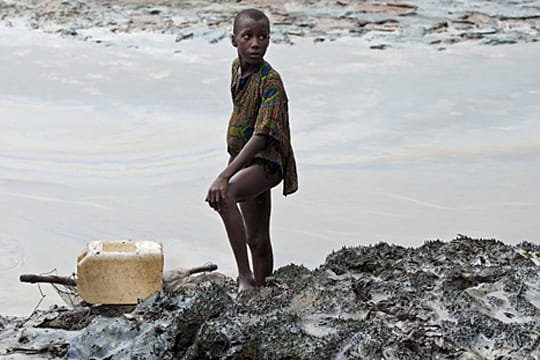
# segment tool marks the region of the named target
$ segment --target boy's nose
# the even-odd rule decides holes
[[[251,47],[254,48],[260,48],[260,44],[259,39],[255,38],[254,39],[251,44]]]

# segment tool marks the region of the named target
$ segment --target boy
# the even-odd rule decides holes
[[[210,186],[206,199],[210,206],[219,213],[223,221],[235,258],[238,270],[238,290],[241,291],[264,285],[266,277],[273,272],[273,257],[269,231],[271,204],[271,188],[275,187],[283,179],[283,194],[287,195],[297,190],[296,166],[290,139],[287,98],[280,76],[264,59],[270,37],[270,21],[261,11],[254,9],[246,9],[237,14],[234,20],[232,40],[233,46],[237,48],[238,58],[234,60],[232,68],[231,90],[233,101],[233,111],[229,122],[227,136],[227,148],[230,155],[229,163]],[[246,243],[252,255],[253,273],[249,264]]]

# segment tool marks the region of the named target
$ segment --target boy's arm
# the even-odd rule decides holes
[[[250,163],[257,153],[261,152],[266,147],[268,139],[267,135],[253,135],[248,141],[238,154],[217,177],[212,184],[209,190],[205,201],[209,202],[210,206],[216,210],[219,210],[220,205],[225,196],[230,178],[236,174],[240,170]]]

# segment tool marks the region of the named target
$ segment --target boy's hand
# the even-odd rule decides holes
[[[221,211],[226,194],[228,186],[228,179],[220,176],[214,180],[214,181],[210,187],[205,201],[208,202],[210,207],[219,212]]]

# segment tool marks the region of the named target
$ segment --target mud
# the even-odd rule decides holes
[[[268,287],[236,295],[234,280],[224,277],[207,277],[162,295],[156,294],[133,309],[104,307],[68,309],[57,307],[35,313],[29,318],[0,318],[0,350],[3,354],[78,359],[82,358],[105,359],[345,359],[372,358],[399,359],[477,359],[481,358],[534,359],[540,357],[540,245],[528,243],[510,246],[496,240],[484,240],[461,237],[450,242],[430,241],[415,249],[381,243],[375,246],[344,248],[329,255],[324,264],[313,270],[293,264],[278,269],[269,280]]]
[[[404,43],[423,43],[435,46],[448,45],[465,41],[473,41],[491,45],[538,41],[540,29],[540,3],[527,1],[508,2],[500,0],[496,1],[438,2],[420,0],[387,2],[342,0],[336,1],[312,1],[308,0],[276,1],[259,0],[255,1],[225,0],[217,2],[206,1],[136,0],[104,1],[54,0],[11,0],[0,2],[0,21],[7,26],[22,19],[29,27],[59,34],[63,36],[101,42],[99,36],[86,30],[98,28],[114,33],[127,33],[137,31],[149,31],[175,35],[177,42],[202,36],[212,44],[229,38],[234,14],[245,7],[258,7],[269,15],[273,24],[272,40],[276,43],[294,44],[295,38],[306,37],[318,42],[345,37],[362,37],[374,42],[373,49],[383,49],[391,45],[400,46]]]

